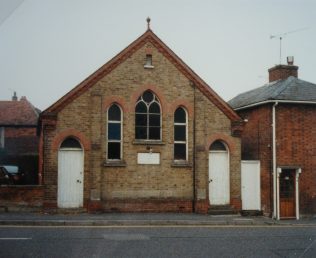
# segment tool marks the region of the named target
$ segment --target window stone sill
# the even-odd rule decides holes
[[[180,162],[182,161],[178,162],[175,162],[175,161],[171,163],[171,167],[185,167],[192,168],[192,164],[191,164],[186,161]]]
[[[165,145],[165,143],[161,141],[144,140],[143,140],[137,140],[133,141],[133,144],[138,145]]]
[[[103,163],[103,166],[106,167],[126,167],[126,162],[124,161],[107,161]]]
[[[144,68],[147,69],[153,69],[155,67],[152,65],[144,65]]]

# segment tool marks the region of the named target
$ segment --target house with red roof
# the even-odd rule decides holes
[[[40,118],[41,135],[40,152],[40,173],[44,187],[44,208],[78,209],[108,211],[146,211],[215,212],[222,213],[239,211],[241,207],[240,166],[241,155],[240,148],[240,136],[243,126],[243,121],[221,97],[174,53],[150,28],[148,19],[148,28],[145,33],[56,102],[41,113]]]
[[[11,165],[18,166],[21,171],[25,174],[25,184],[36,184],[38,181],[38,148],[39,138],[37,135],[37,124],[40,111],[36,108],[24,97],[21,97],[19,101],[15,92],[14,95],[10,101],[0,101],[0,164],[5,165]]]

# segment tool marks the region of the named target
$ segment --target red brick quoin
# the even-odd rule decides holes
[[[124,113],[127,111],[127,106],[125,102],[124,98],[123,98],[119,96],[110,96],[112,97],[107,97],[103,102],[103,107],[104,111],[108,111],[107,110],[112,104],[117,103],[122,109]]]
[[[137,100],[142,94],[144,92],[147,90],[151,90],[158,98],[160,102],[162,110],[162,113],[164,109],[168,110],[168,105],[163,93],[162,92],[159,88],[153,85],[144,85],[142,86],[141,86],[132,94],[130,103],[129,110],[130,112],[134,112],[135,108],[135,104],[137,101]]]
[[[64,140],[69,137],[73,137],[77,139],[82,145],[85,151],[87,151],[91,149],[91,143],[89,139],[82,133],[76,130],[76,129],[71,128],[63,131],[62,131],[55,136],[52,142],[52,149],[53,151],[57,151]]]
[[[169,111],[169,112],[173,114],[178,107],[182,107],[185,108],[188,113],[188,116],[191,118],[193,118],[194,114],[194,110],[193,105],[186,100],[184,99],[178,99],[176,100],[170,104]]]
[[[218,140],[223,141],[228,147],[230,154],[230,155],[234,155],[237,149],[236,148],[235,144],[232,140],[231,137],[225,134],[222,134],[218,133],[213,135],[207,139],[205,147],[206,150],[210,150],[209,149],[212,143]]]

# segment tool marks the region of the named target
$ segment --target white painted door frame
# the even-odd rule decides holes
[[[84,153],[82,149],[74,148],[61,148],[58,153],[58,189],[57,202],[59,208],[78,208],[83,206],[83,195],[84,177],[83,173],[84,169]]]
[[[229,150],[223,151],[211,150],[209,153],[209,176],[208,180],[209,190],[209,201],[211,205],[225,205],[230,204],[230,173],[229,154]]]
[[[277,187],[276,191],[277,195],[276,193],[277,211],[277,220],[280,220],[280,174],[282,173],[282,169],[292,169],[296,171],[295,174],[295,200],[296,214],[296,218],[298,221],[300,217],[299,208],[299,177],[302,171],[302,169],[301,168],[281,167],[277,167],[277,174],[276,187]]]

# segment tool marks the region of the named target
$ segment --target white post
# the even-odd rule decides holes
[[[296,189],[295,193],[296,191],[296,197],[295,195],[296,201],[296,218],[298,221],[300,216],[299,211],[299,176],[301,172],[301,168],[299,168],[296,170],[295,185],[296,183],[295,189]]]
[[[277,211],[277,215],[276,219],[279,220],[280,220],[280,196],[279,192],[280,192],[279,188],[280,184],[280,174],[282,173],[282,169],[281,168],[277,168],[277,178],[276,187],[277,185],[276,190],[276,195]]]

